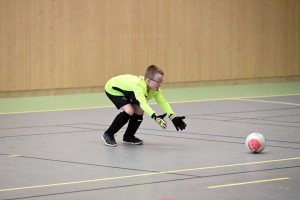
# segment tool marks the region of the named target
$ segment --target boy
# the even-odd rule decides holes
[[[123,143],[139,145],[144,141],[134,136],[142,121],[144,112],[152,118],[165,130],[167,126],[167,122],[163,119],[167,114],[177,130],[181,130],[185,129],[186,125],[183,120],[184,116],[180,117],[175,115],[171,107],[162,94],[160,88],[159,88],[163,81],[164,72],[155,65],[150,65],[147,69],[144,77],[133,75],[122,75],[111,78],[105,85],[105,93],[118,109],[122,109],[124,111],[117,115],[110,126],[103,135],[103,139],[108,146],[118,146],[113,135],[116,133],[129,121],[127,128],[123,137]],[[166,113],[162,115],[157,115],[153,109],[146,102],[154,97],[161,109]]]

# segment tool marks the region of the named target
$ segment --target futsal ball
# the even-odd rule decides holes
[[[255,132],[247,136],[245,144],[246,144],[246,146],[251,152],[258,153],[262,152],[264,150],[266,143],[264,136],[262,134]]]

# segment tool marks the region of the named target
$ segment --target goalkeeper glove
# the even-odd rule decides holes
[[[166,113],[162,115],[156,115],[155,113],[150,117],[152,118],[159,124],[162,129],[166,129],[167,125],[167,122],[163,119],[167,114]]]
[[[170,119],[173,123],[177,131],[179,131],[179,129],[182,130],[186,128],[186,125],[184,121],[182,120],[185,119],[185,116],[176,116],[175,114],[171,114],[169,117]]]

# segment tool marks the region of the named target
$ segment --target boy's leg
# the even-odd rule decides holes
[[[130,115],[123,111],[124,112],[120,112],[115,118],[110,126],[105,132],[106,133],[107,133],[113,136],[116,133],[126,124],[131,117]]]
[[[134,110],[134,114],[131,117],[129,121],[128,126],[126,130],[124,135],[123,140],[124,143],[133,144],[142,144],[143,142],[143,141],[139,139],[134,136],[139,127],[143,120],[143,113],[144,113],[142,109],[137,105],[133,105]]]
[[[131,116],[125,112],[124,111],[120,113],[115,117],[115,118],[110,126],[105,132],[103,136],[103,140],[104,140],[106,145],[111,146],[116,146],[117,144],[115,140],[114,135],[116,133],[127,123]]]
[[[118,109],[122,108],[123,110],[123,112],[119,113],[115,118],[112,123],[103,135],[103,141],[104,139],[106,145],[111,146],[116,146],[117,144],[114,137],[114,134],[118,132],[128,121],[131,117],[132,113],[134,112],[134,108],[133,107],[128,101],[126,98],[123,98],[119,96],[113,96],[106,92],[107,95],[111,101],[115,104]]]
[[[125,136],[134,136],[139,127],[143,120],[143,115],[141,115],[133,114],[133,115],[130,119],[126,130],[125,132]]]

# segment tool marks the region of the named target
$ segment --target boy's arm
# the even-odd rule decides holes
[[[135,97],[139,103],[140,108],[150,117],[152,117],[152,116],[155,112],[150,106],[147,102],[147,99],[145,97],[145,93],[143,87],[139,86],[137,86],[134,90]]]
[[[160,88],[155,96],[156,101],[161,108],[168,116],[173,123],[177,131],[182,130],[186,128],[186,123],[182,120],[186,118],[183,116],[176,116],[170,105],[165,99],[162,94]]]
[[[146,95],[141,91],[143,90],[136,90],[135,93],[136,99],[139,101],[141,109],[148,115],[158,123],[161,127],[161,128],[166,129],[167,125],[167,123],[164,119],[164,117],[167,115],[165,114],[161,115],[157,115],[153,109],[151,108],[147,102],[147,100],[144,95]]]
[[[167,116],[170,117],[170,115],[174,114],[174,112],[171,107],[169,103],[166,100],[162,94],[160,88],[155,95],[154,97],[157,103],[162,110],[166,113],[167,113]]]

